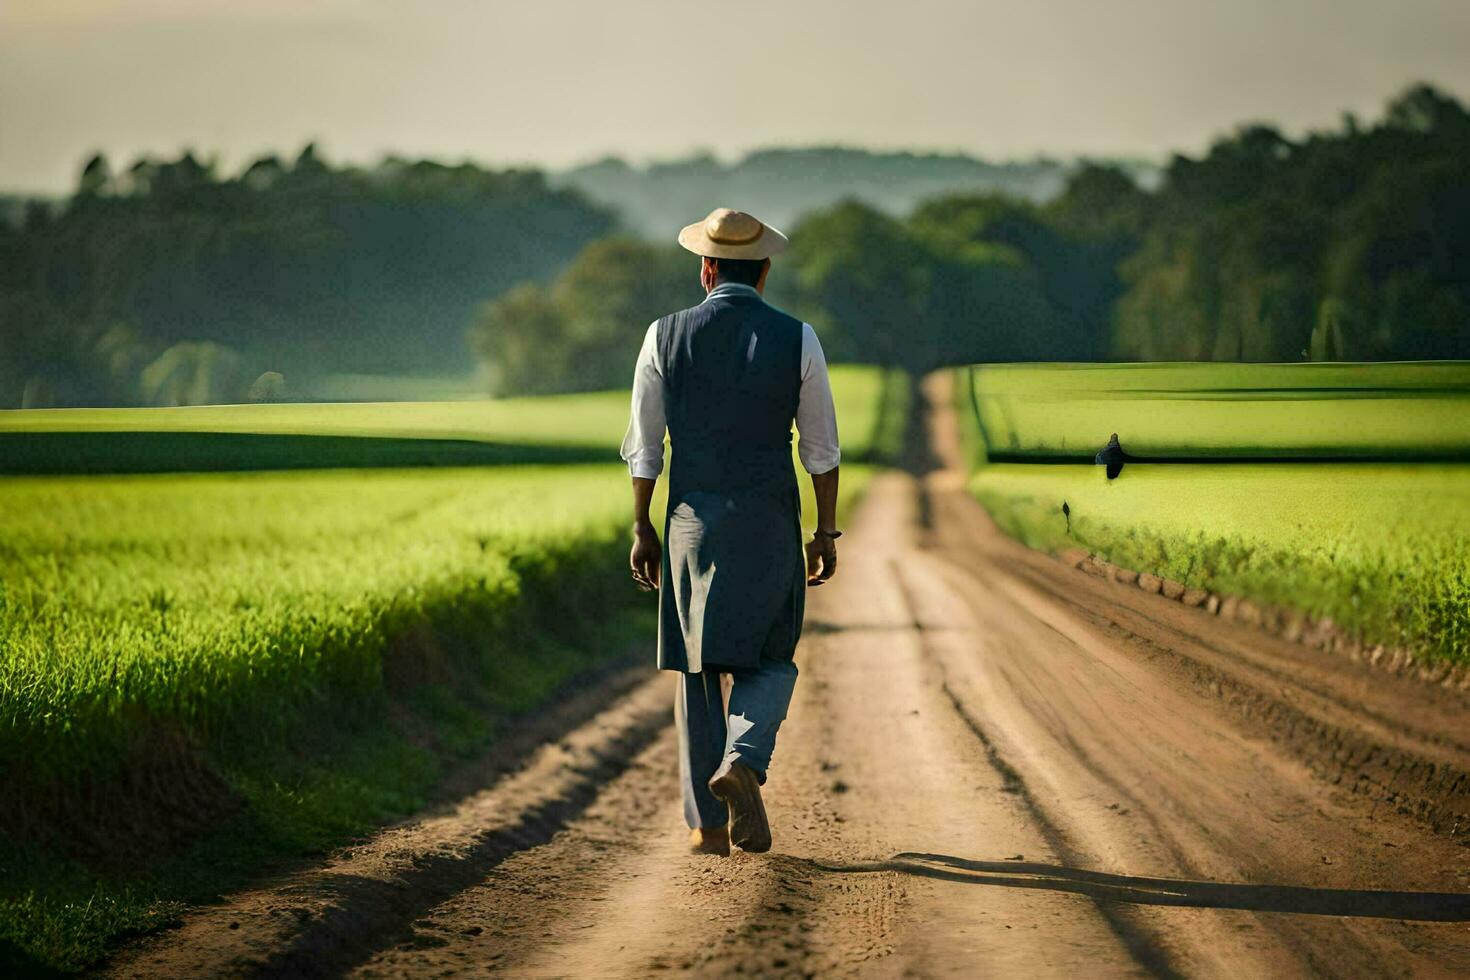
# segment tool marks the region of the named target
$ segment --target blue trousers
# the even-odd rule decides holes
[[[755,772],[764,784],[780,725],[786,717],[798,671],[793,659],[763,657],[755,667],[729,670],[730,684],[728,710],[723,699],[721,673],[713,670],[679,674],[675,702],[675,720],[679,735],[680,771],[685,816],[690,828],[724,826],[728,821],[728,807],[711,793],[707,782],[725,767],[737,760]]]

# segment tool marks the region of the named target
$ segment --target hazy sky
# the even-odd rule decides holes
[[[1414,79],[1431,80],[1463,98],[1470,94],[1470,0],[1013,0],[1007,3],[837,0],[417,0],[0,0],[0,188],[54,191],[70,187],[83,156],[100,147],[121,163],[144,151],[171,154],[186,146],[217,153],[230,168],[268,149],[287,153],[316,138],[331,160],[372,161],[385,152],[561,166],[614,152],[638,160],[707,148],[726,156],[763,145],[829,143],[966,151],[992,158],[1086,153],[1162,156],[1172,149],[1195,150],[1241,121],[1269,118],[1292,132],[1335,124],[1344,108],[1375,116],[1387,97]]]

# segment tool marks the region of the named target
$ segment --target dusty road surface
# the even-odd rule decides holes
[[[201,911],[111,964],[120,975],[291,975],[432,976],[493,972],[517,977],[778,976],[1470,976],[1470,698],[1307,649],[1124,585],[1091,577],[1003,538],[962,490],[943,392],[931,391],[929,434],[937,465],[878,477],[852,520],[835,580],[811,594],[797,696],[766,787],[776,845],[770,855],[721,858],[685,854],[670,720],[672,680],[648,670],[570,715],[565,732],[528,753],[526,764],[449,807],[300,873]]]

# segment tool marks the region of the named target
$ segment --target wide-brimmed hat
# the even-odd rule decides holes
[[[695,254],[716,258],[743,260],[761,260],[781,252],[789,242],[784,234],[747,213],[719,207],[701,221],[685,226],[678,235],[679,244]]]

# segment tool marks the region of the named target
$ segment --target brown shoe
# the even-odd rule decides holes
[[[721,856],[728,856],[730,852],[730,835],[728,826],[695,828],[690,831],[690,851],[697,854],[709,854]]]
[[[730,836],[735,845],[748,852],[761,853],[769,850],[772,842],[768,821],[762,799],[759,780],[754,771],[739,762],[730,764],[728,771],[710,780],[709,786],[713,794],[728,805],[731,813]]]

